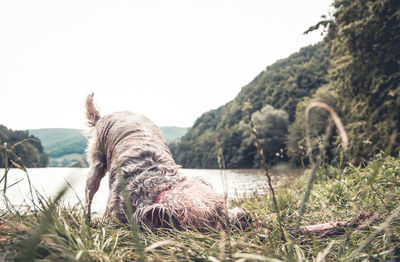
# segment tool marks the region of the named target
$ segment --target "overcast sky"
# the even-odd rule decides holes
[[[84,101],[88,93],[93,91],[102,115],[121,110],[128,110],[145,114],[157,124],[163,126],[190,126],[202,113],[220,106],[233,99],[244,85],[248,83],[267,66],[309,44],[316,43],[322,39],[320,32],[302,35],[306,29],[320,20],[320,16],[330,11],[331,0],[298,0],[262,1],[182,0],[106,1],[92,0],[64,1],[0,0],[0,123],[12,129],[24,129],[58,127],[85,128]]]

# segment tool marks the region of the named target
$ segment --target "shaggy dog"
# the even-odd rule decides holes
[[[224,196],[215,192],[208,184],[199,179],[190,179],[179,174],[179,167],[174,161],[167,145],[159,128],[144,116],[125,111],[117,112],[101,117],[93,102],[93,93],[86,98],[86,114],[91,131],[91,137],[87,151],[90,168],[86,183],[86,211],[90,219],[91,202],[100,185],[101,179],[109,172],[109,196],[105,215],[119,220],[125,224],[130,210],[137,224],[151,230],[162,227],[174,227],[180,229],[186,229],[191,228],[204,229],[208,227],[224,228],[226,222],[241,228],[245,228],[251,219],[249,213],[237,208],[226,211]]]

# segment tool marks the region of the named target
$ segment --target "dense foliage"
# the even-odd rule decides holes
[[[14,131],[0,124],[0,145],[4,146],[0,149],[0,167],[4,168],[6,163],[8,167],[15,164],[19,165],[23,165],[27,167],[46,167],[48,163],[48,155],[44,153],[42,145],[40,140],[32,135],[31,135],[26,131]],[[9,161],[5,161],[6,158]]]
[[[332,84],[338,92],[338,102],[350,139],[350,160],[356,163],[369,158],[380,151],[397,155],[400,149],[400,138],[398,134],[400,122],[400,0],[337,0],[333,2],[336,9],[334,15],[334,21],[330,23],[326,39],[333,54],[332,68],[331,72]]]
[[[269,136],[275,132],[286,136],[286,141],[282,144],[282,137],[277,138],[269,137],[272,141],[263,149],[271,164],[288,158],[297,165],[307,165],[306,149],[304,140],[306,124],[304,120],[304,110],[311,101],[325,102],[337,111],[345,125],[350,141],[350,149],[347,155],[347,160],[352,163],[367,161],[378,152],[397,155],[400,149],[400,138],[399,133],[400,123],[400,1],[392,0],[375,1],[371,0],[334,0],[335,11],[333,19],[322,21],[308,30],[313,30],[322,25],[328,28],[324,43],[304,48],[297,53],[270,66],[250,83],[244,87],[234,100],[219,108],[206,113],[201,116],[180,143],[171,144],[171,149],[178,163],[185,167],[208,168],[217,168],[217,162],[215,141],[219,139],[228,168],[250,168],[259,166],[256,150],[249,138],[250,133],[245,128],[249,115],[268,105],[278,110],[283,110],[287,113],[289,122],[288,132],[284,131],[281,126],[275,126],[265,121],[259,121],[257,129],[264,130],[268,128]],[[313,109],[310,116],[310,127],[313,151],[318,147],[329,123],[328,114],[321,109]],[[333,136],[328,147],[327,160],[337,160],[338,153],[335,158],[333,152],[340,147]],[[247,101],[251,105],[246,107]]]
[[[311,96],[320,87],[328,82],[328,71],[330,58],[328,50],[321,44],[303,48],[298,52],[285,59],[280,60],[268,67],[251,82],[243,88],[234,100],[219,108],[205,113],[197,119],[194,125],[182,139],[180,143],[171,143],[171,150],[177,162],[185,167],[198,168],[214,168],[218,167],[216,152],[216,139],[220,142],[227,168],[246,168],[259,167],[258,155],[254,146],[250,135],[248,122],[249,116],[269,105],[271,109],[282,110],[281,114],[287,114],[287,122],[275,126],[273,118],[264,116],[266,121],[256,121],[256,128],[263,133],[261,139],[269,139],[268,145],[265,144],[264,151],[270,163],[275,163],[282,160],[287,160],[286,151],[286,146],[284,142],[288,127],[283,125],[288,125],[295,120],[296,106],[303,98]],[[275,139],[271,140],[268,136],[273,133],[280,133]]]

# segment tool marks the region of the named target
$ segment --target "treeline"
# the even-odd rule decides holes
[[[44,153],[42,145],[39,139],[30,134],[26,131],[14,131],[0,124],[0,145],[2,146],[0,152],[0,168],[4,168],[6,163],[5,161],[6,157],[8,160],[7,165],[12,166],[16,164],[21,166],[32,167],[46,167],[49,160],[48,155]]]
[[[308,30],[313,30],[321,26],[325,27],[327,33],[323,43],[303,48],[298,52],[268,67],[251,82],[245,86],[234,100],[216,109],[203,114],[185,136],[179,142],[169,145],[177,162],[187,168],[218,168],[216,141],[222,150],[227,168],[250,168],[259,167],[260,163],[249,124],[250,116],[260,136],[261,145],[270,165],[281,161],[290,161],[298,165],[307,165],[305,138],[306,123],[304,117],[305,108],[312,101],[319,101],[328,104],[338,112],[347,129],[350,141],[350,148],[346,155],[337,153],[342,151],[334,131],[331,137],[326,156],[327,161],[341,161],[346,160],[357,164],[368,159],[379,151],[389,154],[398,154],[400,147],[398,132],[399,128],[400,96],[400,67],[400,23],[399,1],[389,0],[380,1],[346,0],[336,0],[333,4],[335,8],[334,18],[322,21]],[[313,109],[310,114],[310,134],[313,148],[316,152],[323,141],[323,135],[331,124],[327,113],[321,109]]]

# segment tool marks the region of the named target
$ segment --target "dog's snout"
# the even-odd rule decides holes
[[[241,218],[239,219],[242,219],[246,221],[251,221],[251,216],[250,212],[245,211]]]
[[[250,227],[252,223],[252,220],[250,212],[245,211],[239,208],[236,208],[228,210],[228,214],[230,219],[231,225],[235,227],[243,230]]]
[[[251,225],[252,221],[251,215],[250,212],[244,211],[238,219],[238,227],[242,228],[240,229],[245,229],[249,227]]]

